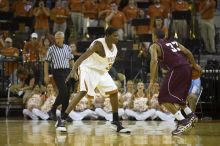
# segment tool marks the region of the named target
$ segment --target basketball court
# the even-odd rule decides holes
[[[220,137],[220,122],[209,121],[207,122],[201,121],[188,133],[184,135],[178,136],[172,136],[170,132],[176,128],[174,122],[154,121],[123,121],[123,124],[127,127],[131,129],[131,134],[119,134],[113,131],[112,131],[110,123],[105,121],[76,121],[67,124],[67,133],[56,132],[54,125],[56,123],[53,121],[44,121],[22,120],[1,120],[0,123],[0,140],[0,145],[3,146],[133,146],[146,145],[153,146],[151,145],[164,146],[207,146],[218,146]]]

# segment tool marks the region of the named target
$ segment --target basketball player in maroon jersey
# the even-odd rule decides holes
[[[163,106],[173,114],[177,120],[177,128],[171,133],[174,135],[179,135],[189,130],[194,122],[198,121],[197,117],[186,104],[186,100],[191,82],[192,76],[192,67],[200,72],[202,70],[200,66],[196,63],[193,56],[191,52],[182,45],[175,41],[170,41],[164,38],[165,36],[162,30],[156,28],[152,35],[153,44],[150,47],[151,60],[150,65],[150,83],[148,89],[149,93],[152,89],[157,75],[157,64],[159,63],[161,67],[168,71],[161,85],[160,92],[158,98],[159,103]],[[183,109],[187,116],[186,119],[181,113],[180,109]]]

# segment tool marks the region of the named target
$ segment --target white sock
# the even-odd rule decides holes
[[[188,115],[193,112],[192,111],[188,106],[184,109],[185,114]]]
[[[181,112],[182,111],[177,111],[174,115],[177,120],[179,121],[185,119]]]

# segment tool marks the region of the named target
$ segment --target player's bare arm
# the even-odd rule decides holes
[[[158,50],[160,49],[158,45],[157,44],[153,44],[150,48],[151,59],[150,64],[150,83],[154,83],[155,81],[156,76],[157,74],[156,69],[157,71],[158,56]]]
[[[156,70],[157,71],[158,55],[158,50],[160,50],[159,46],[157,44],[153,44],[152,46],[151,44],[150,51],[151,56],[150,67],[150,83],[148,89],[148,91],[152,91],[151,90],[155,81],[155,79],[157,74]]]
[[[97,42],[95,42],[94,45],[93,45],[84,53],[79,57],[75,63],[72,69],[72,70],[67,78],[67,80],[66,80],[67,82],[71,75],[72,76],[73,76],[77,81],[78,77],[76,73],[76,71],[82,62],[95,52],[101,55],[102,46],[101,43]]]

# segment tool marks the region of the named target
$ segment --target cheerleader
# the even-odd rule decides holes
[[[74,110],[69,113],[69,117],[73,120],[75,121],[79,121],[87,118],[93,118],[93,119],[95,118],[96,120],[97,117],[95,113],[95,112],[90,109],[91,106],[88,98],[87,97],[83,97],[80,101],[76,106]]]
[[[46,95],[44,95],[44,102],[41,106],[40,108],[33,108],[32,112],[37,116],[42,119],[44,120],[48,120],[49,118],[48,112],[49,112],[52,107],[53,103],[55,102],[56,96],[57,95],[54,88],[52,84],[48,84],[47,87],[46,91]],[[60,110],[57,110],[56,112],[57,116],[60,116]]]
[[[133,95],[131,101],[129,103],[128,107],[125,111],[125,113],[128,117],[135,118],[137,120],[145,120],[151,117],[155,114],[155,109],[149,109],[148,102],[147,94],[145,92],[144,87],[144,83],[142,82],[138,82],[137,86],[137,90]]]
[[[175,119],[175,118],[171,113],[167,111],[165,107],[159,105],[158,100],[159,88],[159,84],[157,83],[155,83],[153,89],[152,94],[153,95],[149,96],[148,95],[149,105],[151,108],[156,110],[155,114],[152,116],[152,120],[156,119],[157,118],[161,119],[159,120],[168,121],[174,121]]]
[[[110,102],[110,98],[106,97],[107,98],[101,97],[102,96],[98,93],[96,93],[99,99],[98,100],[104,99],[103,106],[99,107],[96,107],[95,112],[99,117],[105,118],[105,120],[109,121],[113,121],[112,111],[112,107]],[[118,113],[120,118],[123,117],[124,113],[124,109],[122,108],[120,108],[120,102],[121,94],[119,93],[118,92],[119,96],[118,94],[119,98],[119,106]]]
[[[41,89],[39,85],[35,85],[35,86],[31,94],[30,93],[30,97],[27,100],[26,107],[27,108],[23,109],[23,115],[26,117],[28,117],[34,120],[38,120],[38,118],[32,111],[33,108],[40,108],[41,104],[42,106],[43,100],[43,99],[41,95],[42,91],[41,93]]]

